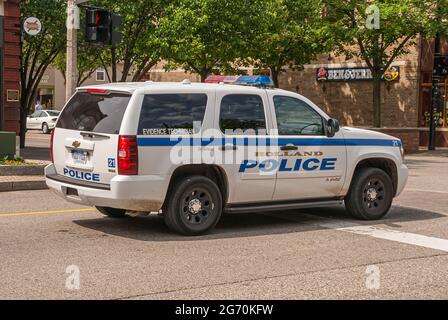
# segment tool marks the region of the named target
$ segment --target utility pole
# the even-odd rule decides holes
[[[75,91],[77,82],[77,40],[76,17],[77,11],[76,0],[67,0],[67,43],[66,66],[66,101],[68,101]]]
[[[440,100],[440,93],[439,82],[440,78],[439,69],[439,62],[441,55],[441,42],[440,33],[437,33],[435,38],[434,55],[434,64],[432,78],[432,90],[430,110],[429,145],[429,150],[435,150],[436,146],[436,113],[438,112]]]

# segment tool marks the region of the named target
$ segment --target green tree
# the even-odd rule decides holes
[[[278,88],[278,78],[281,73],[285,71],[285,67],[288,66],[292,69],[302,69],[304,64],[308,63],[314,59],[318,53],[325,52],[328,48],[327,42],[329,30],[326,24],[324,24],[321,17],[322,11],[322,5],[320,0],[268,0],[263,2],[263,10],[258,15],[257,24],[252,27],[252,40],[247,43],[250,55],[253,59],[253,65],[265,69],[270,69],[274,85]]]
[[[417,35],[426,31],[434,29],[433,25],[434,17],[430,17],[434,10],[435,0],[381,0],[376,1],[362,0],[324,0],[327,20],[330,24],[337,53],[345,55],[347,59],[354,57],[362,59],[371,71],[373,78],[372,84],[373,88],[373,127],[381,127],[381,83],[383,74],[397,58],[409,52],[410,47],[416,45]]]
[[[25,19],[32,16],[39,18],[42,24],[42,30],[37,36],[31,36],[23,32],[22,55],[21,80],[21,113],[20,122],[21,126],[20,143],[21,148],[25,147],[26,118],[32,107],[37,94],[37,89],[42,77],[47,69],[65,47],[66,39],[66,27],[65,23],[66,9],[66,2],[63,0],[21,0],[21,24],[23,25]]]
[[[208,75],[224,70],[234,70],[237,66],[238,62],[242,63],[248,56],[247,49],[247,41],[250,31],[250,27],[254,25],[254,20],[259,11],[261,0],[242,0],[237,2],[229,0],[186,0],[174,2],[167,8],[167,15],[160,20],[159,37],[164,40],[162,44],[162,54],[163,58],[172,62],[167,68],[180,66],[186,71],[200,74],[201,81],[205,81]]]

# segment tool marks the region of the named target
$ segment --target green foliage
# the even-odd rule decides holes
[[[345,55],[348,59],[355,57],[363,59],[372,70],[385,69],[397,58],[407,53],[410,47],[416,44],[416,36],[420,34],[433,35],[436,29],[435,17],[436,1],[410,0],[388,0],[380,1],[358,0],[324,0],[327,13],[327,20],[331,25],[333,32],[333,42],[338,52]],[[366,10],[371,4],[379,7],[380,21],[380,28],[366,28],[367,15]],[[448,3],[445,0],[440,0],[440,2]]]
[[[363,60],[373,73],[373,124],[376,128],[381,126],[381,77],[384,71],[398,58],[408,53],[410,48],[417,44],[417,34],[432,36],[442,26],[442,20],[437,19],[438,11],[437,2],[446,7],[447,0],[384,0],[380,1],[360,0],[324,0],[326,12],[326,21],[330,26],[333,33],[332,42],[338,54],[345,55],[347,59],[356,58]],[[365,12],[370,5],[375,5],[379,10],[379,28],[366,28],[366,21],[372,12]]]
[[[167,9],[167,15],[160,20],[159,36],[162,40],[162,54],[164,58],[175,63],[167,67],[174,68],[179,65],[187,71],[198,73],[203,81],[211,73],[219,72],[221,70],[231,71],[235,69],[237,62],[242,62],[247,56],[247,40],[259,16],[261,0],[242,0],[237,2],[229,0],[186,0],[173,2]]]
[[[303,65],[313,60],[317,54],[327,51],[329,48],[327,41],[330,37],[330,31],[328,25],[324,24],[321,17],[322,5],[321,0],[268,0],[262,2],[263,11],[259,13],[256,25],[253,26],[252,38],[250,43],[247,46],[254,65],[263,68],[270,68],[274,82],[278,87],[278,75],[286,70],[283,67],[288,66],[292,69],[301,69]]]

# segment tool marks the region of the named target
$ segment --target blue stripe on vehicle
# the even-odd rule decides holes
[[[138,137],[138,146],[144,147],[179,146],[220,146],[228,144],[230,145],[251,146],[284,146],[290,144],[297,146],[373,146],[396,147],[401,146],[401,140],[371,139],[347,139],[315,138],[306,139],[284,138],[275,139],[269,138],[214,138],[210,139],[204,138],[172,138],[150,137]]]

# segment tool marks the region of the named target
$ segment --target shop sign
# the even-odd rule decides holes
[[[369,68],[331,68],[321,67],[316,70],[316,77],[317,81],[360,81],[371,80],[373,79],[371,71]],[[400,76],[400,66],[392,66],[385,72],[383,76],[383,80],[388,81],[398,81]]]
[[[34,17],[28,17],[24,22],[23,26],[24,30],[27,34],[31,36],[35,36],[39,34],[41,32],[42,28],[42,24],[38,18]]]

